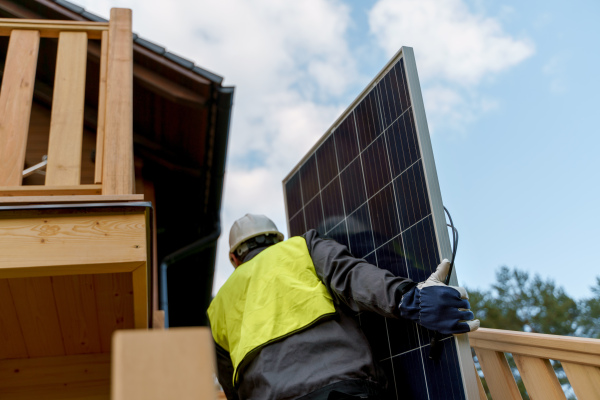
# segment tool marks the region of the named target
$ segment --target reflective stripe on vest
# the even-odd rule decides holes
[[[325,286],[317,276],[304,237],[294,237],[286,241],[269,247],[247,262],[237,268],[222,287],[210,305],[208,311],[213,337],[216,343],[230,353],[234,369],[233,384],[237,384],[239,367],[248,355],[270,343],[307,328],[324,317],[336,314],[331,296]]]

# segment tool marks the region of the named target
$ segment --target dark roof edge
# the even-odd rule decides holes
[[[216,84],[221,85],[224,78],[216,74],[198,66],[193,62],[166,50],[166,48],[161,46],[141,37],[134,33],[134,43],[135,43],[166,58],[175,63],[207,79]],[[51,0],[55,3],[65,8],[70,11],[80,15],[86,19],[96,22],[108,22],[108,20],[87,11],[84,8],[77,5],[66,0]]]

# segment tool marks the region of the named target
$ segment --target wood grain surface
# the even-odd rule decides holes
[[[21,185],[22,179],[33,94],[39,45],[39,31],[23,31],[17,30],[11,33],[0,94],[0,186],[16,186]]]
[[[53,216],[45,218],[29,218],[0,220],[0,260],[0,278],[18,275],[27,276],[27,268],[38,268],[35,275],[39,276],[39,267],[49,267],[46,275],[54,275],[51,267],[76,266],[81,269],[80,273],[85,273],[85,265],[106,264],[124,265],[131,263],[139,265],[147,260],[145,214],[131,214],[129,215]]]
[[[48,164],[46,170],[46,185],[80,185],[85,88],[87,51],[87,36],[85,32],[61,32],[59,38],[53,96],[51,117],[50,136],[48,152]]]
[[[133,135],[133,54],[131,24],[131,10],[123,9],[112,9],[109,26],[109,36],[108,59],[106,105],[103,170],[102,178],[103,186],[103,194],[109,195],[118,194],[134,194]]]

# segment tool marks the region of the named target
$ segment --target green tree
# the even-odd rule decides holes
[[[590,288],[593,294],[592,298],[581,300],[579,304],[580,312],[577,322],[577,330],[576,335],[586,337],[596,338],[600,339],[600,277],[596,277],[596,285]]]
[[[496,274],[496,282],[489,291],[481,290],[468,290],[471,308],[480,320],[482,327],[520,331],[562,335],[580,336],[600,338],[600,276],[592,289],[593,298],[576,301],[566,294],[563,288],[557,286],[552,279],[544,280],[537,275],[531,277],[529,273],[515,268],[501,267]],[[560,362],[552,361],[554,369],[569,398],[575,398]],[[507,359],[513,371],[518,386],[524,399],[529,399],[512,357],[509,353]]]
[[[577,302],[567,295],[563,288],[559,287],[551,280],[544,280],[537,275],[532,278],[528,272],[515,269],[511,270],[507,267],[501,267],[496,274],[496,282],[490,291],[474,290],[469,290],[469,297],[472,308],[484,327],[520,331],[565,335],[574,335],[576,330],[580,312]]]

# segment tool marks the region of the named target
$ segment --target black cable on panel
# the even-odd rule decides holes
[[[447,286],[449,283],[453,268],[458,244],[458,237],[459,239],[458,231],[454,225],[450,214],[444,205],[444,210],[447,215],[450,222],[451,223],[446,225],[451,228],[453,233],[452,250],[452,257],[450,261],[450,267],[447,275],[444,282]],[[440,332],[436,332],[431,340],[430,345],[429,359],[435,361],[439,361],[443,347],[442,339],[442,335]]]
[[[446,225],[451,228],[453,232],[452,255],[450,262],[450,268],[444,283],[448,285],[453,268],[456,254],[457,250],[459,236],[458,234],[458,230],[455,228],[450,214],[446,207],[444,205],[444,210],[447,215],[450,222],[451,223]]]

